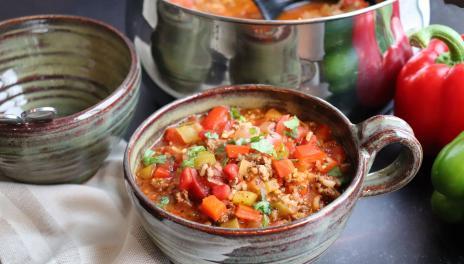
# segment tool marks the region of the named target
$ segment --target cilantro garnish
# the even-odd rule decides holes
[[[235,107],[231,107],[230,111],[231,113],[232,118],[243,122],[244,121],[246,121],[245,117],[242,115],[241,114],[239,110]]]
[[[299,120],[296,116],[288,120],[283,123],[286,128],[290,129],[290,131],[286,131],[285,134],[287,136],[291,137],[295,139],[298,138],[298,128],[300,124],[300,122]]]
[[[285,135],[295,139],[298,138],[298,128],[294,129],[290,130],[292,131],[285,131]]]
[[[333,168],[328,172],[329,177],[330,176],[339,177],[343,175],[339,167],[340,166],[337,166]]]
[[[190,147],[187,151],[188,158],[189,157],[195,157],[199,152],[206,151],[206,148],[203,146],[194,146]]]
[[[250,139],[246,138],[239,138],[233,142],[236,145],[245,145],[249,143],[250,143]]]
[[[144,154],[143,157],[143,163],[146,167],[147,166],[154,164],[162,164],[166,163],[167,157],[166,155],[161,155],[153,156],[155,153],[156,152],[150,149],[147,149]]]
[[[269,215],[271,212],[271,206],[266,197],[266,191],[262,187],[260,191],[261,193],[261,201],[257,203],[254,205],[254,209],[261,212],[265,215]]]
[[[296,116],[292,118],[284,122],[283,121],[284,126],[291,130],[297,129],[300,123],[299,119]]]
[[[203,146],[191,146],[187,151],[187,159],[183,160],[181,166],[183,167],[181,168],[190,167],[194,167],[194,162],[199,152],[206,151],[206,148]]]
[[[161,208],[163,208],[167,205],[169,204],[170,200],[168,196],[165,196],[161,197],[161,198],[158,204]]]
[[[208,131],[209,132],[207,132],[204,134],[206,138],[211,139],[218,139],[219,137],[219,135],[217,133]]]
[[[262,227],[267,227],[269,224],[270,220],[268,216],[267,215],[263,215],[262,222]]]
[[[254,209],[258,211],[262,212],[262,213],[267,215],[271,213],[271,207],[269,202],[264,200],[259,202],[254,205]]]
[[[256,127],[253,127],[249,128],[249,131],[250,135],[254,135],[258,133],[258,129]]]
[[[251,143],[251,148],[260,152],[263,153],[271,155],[275,152],[273,144],[266,139],[264,138],[263,138],[259,140],[259,141]]]

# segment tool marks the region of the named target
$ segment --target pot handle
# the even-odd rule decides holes
[[[365,161],[367,165],[365,171],[367,175],[364,180],[362,195],[367,196],[377,195],[398,190],[411,181],[418,171],[421,165],[423,156],[422,147],[414,135],[412,128],[403,120],[394,116],[381,115],[372,117],[357,125],[361,152],[366,157]],[[386,146],[393,143],[399,143],[403,145],[401,152],[394,162],[381,170],[367,174],[373,163],[378,152]]]

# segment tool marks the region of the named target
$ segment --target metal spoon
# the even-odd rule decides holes
[[[0,124],[14,124],[18,125],[28,123],[44,123],[52,121],[57,115],[57,110],[53,107],[38,107],[22,112],[20,116],[8,114],[0,114]]]
[[[304,0],[253,0],[265,20],[273,20],[277,18],[287,7],[288,6],[294,3],[301,2]]]
[[[277,18],[287,7],[295,3],[301,2],[305,2],[308,3],[312,1],[306,0],[252,0],[254,1],[265,20],[273,20]],[[378,2],[375,0],[370,0],[366,1],[368,2],[372,5],[376,4]],[[340,2],[337,0],[329,0],[325,2],[332,3]]]

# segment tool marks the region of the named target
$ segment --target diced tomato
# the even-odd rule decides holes
[[[248,146],[231,145],[229,145],[231,144],[227,145],[226,144],[225,148],[227,155],[230,158],[236,158],[241,154],[248,154],[250,151],[250,147]]]
[[[153,177],[156,178],[168,178],[170,177],[170,173],[169,169],[166,168],[161,166],[159,166],[155,169]]]
[[[262,218],[262,216],[260,212],[250,207],[245,205],[239,204],[236,208],[235,213],[236,217],[237,217],[243,220],[259,222]]]
[[[308,144],[297,146],[295,150],[295,157],[298,159],[310,159],[314,161],[319,160],[321,160],[327,156],[325,152],[320,149],[317,145],[312,143],[308,143]]]
[[[175,145],[183,145],[185,144],[181,136],[178,132],[176,128],[170,127],[172,128],[167,128],[165,134],[165,138],[164,136],[165,141],[170,142],[171,142]]]
[[[228,200],[231,192],[230,186],[225,184],[223,185],[219,185],[212,187],[212,194],[221,200]]]
[[[184,168],[180,176],[179,183],[179,189],[182,190],[189,190],[190,186],[191,187],[193,180],[193,178],[198,176],[198,174],[196,170],[193,168],[187,167],[185,168]]]
[[[217,221],[226,213],[227,213],[227,209],[225,204],[213,195],[203,198],[202,202],[200,206],[200,210],[212,219],[212,220]]]
[[[238,176],[239,169],[237,164],[233,163],[228,163],[223,169],[223,171],[228,181],[234,181]]]
[[[203,127],[207,130],[209,130],[222,131],[227,123],[230,117],[229,110],[227,107],[221,106],[219,106],[212,109],[203,120],[201,123]]]
[[[297,138],[295,139],[297,143],[302,143],[305,138],[308,132],[308,128],[304,126],[300,126],[296,129],[298,130]]]
[[[284,143],[289,153],[289,157],[292,157],[294,154],[296,147],[295,142],[290,140],[288,140]]]
[[[206,183],[204,178],[197,175],[192,175],[192,182],[190,187],[189,192],[193,197],[194,198],[199,200],[204,198],[204,197],[208,196],[210,190]]]
[[[291,174],[294,170],[295,168],[291,160],[287,159],[283,159],[281,160],[273,160],[272,162],[273,166],[277,173],[280,178],[282,178],[286,177]]]
[[[276,128],[276,132],[280,134],[280,135],[284,135],[285,132],[287,128],[285,127],[284,122],[288,121],[290,119],[290,115],[285,115],[281,117],[277,123]]]
[[[319,125],[315,132],[315,136],[316,135],[318,140],[324,142],[328,140],[331,136],[331,128],[328,126],[324,124],[320,124],[322,125]]]

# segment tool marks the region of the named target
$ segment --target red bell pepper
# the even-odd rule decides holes
[[[399,2],[395,2],[392,6],[392,11],[390,19],[384,23],[390,23],[386,26],[391,33],[392,43],[383,55],[377,43],[375,15],[374,11],[364,13],[355,17],[353,32],[353,43],[359,58],[357,86],[357,95],[359,100],[362,105],[373,108],[381,107],[393,99],[397,77],[403,66],[412,55],[412,50],[407,37],[401,25],[399,9]]]
[[[461,36],[449,27],[438,25],[431,25],[410,36],[410,43],[423,49],[410,60],[403,68],[398,78],[395,99],[395,114],[405,120],[410,124],[419,140],[422,144],[426,153],[434,154],[464,130],[464,43]],[[431,39],[439,39],[439,42]]]

